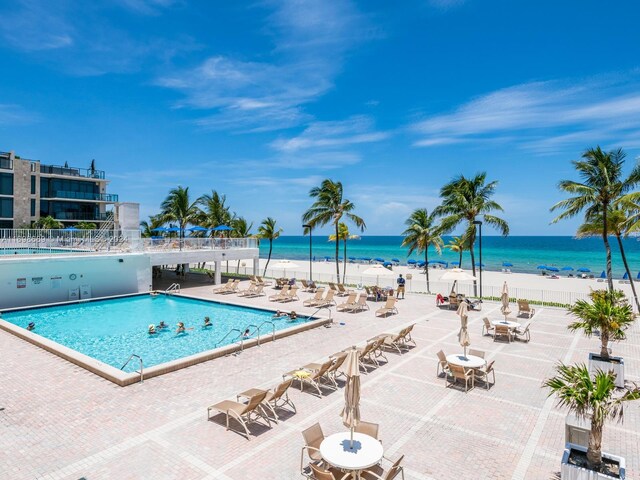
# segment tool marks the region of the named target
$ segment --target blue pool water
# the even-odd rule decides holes
[[[0,248],[0,255],[16,255],[39,254],[48,254],[69,253],[77,250],[62,249],[56,248],[23,248],[20,247],[16,248]]]
[[[250,324],[259,325],[266,320],[273,321],[277,330],[294,326],[286,318],[272,319],[271,312],[192,299],[161,295],[155,296],[142,295],[138,296],[2,313],[2,319],[24,328],[32,321],[36,324],[35,333],[117,368],[121,366],[133,352],[142,357],[145,367],[155,365],[212,349],[233,328],[243,330]],[[149,324],[157,325],[163,320],[170,327],[150,336],[147,331]],[[183,322],[187,328],[194,328],[182,334],[175,335],[177,322]],[[205,329],[201,327],[205,316],[209,316],[214,326]],[[219,347],[233,342],[233,333]],[[137,367],[132,363],[124,370],[133,372]],[[267,324],[262,332],[271,333],[271,327]],[[305,319],[297,319],[297,323],[305,323]]]

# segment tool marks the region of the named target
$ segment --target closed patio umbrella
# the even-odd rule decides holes
[[[461,327],[458,336],[459,341],[460,345],[464,347],[464,355],[466,358],[467,352],[467,348],[470,344],[470,339],[467,327],[468,321],[468,306],[466,301],[462,301],[456,313],[460,316],[461,322]]]
[[[501,310],[502,313],[505,317],[505,322],[507,318],[507,317],[511,312],[509,305],[509,296],[507,282],[505,281],[503,285],[503,288],[501,296],[501,301],[502,305]]]
[[[345,360],[345,367],[344,372],[347,378],[345,389],[345,405],[341,414],[344,425],[350,429],[350,448],[353,448],[353,433],[360,420],[360,409],[359,405],[360,399],[360,382],[359,357],[357,349],[354,345],[349,351]]]

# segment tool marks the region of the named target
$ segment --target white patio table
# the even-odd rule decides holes
[[[450,354],[452,355],[447,355],[446,359],[448,363],[466,368],[480,368],[484,366],[486,362],[483,358],[476,356],[472,355],[456,354]]]
[[[508,328],[512,330],[515,329],[520,328],[521,324],[517,322],[513,321],[505,320],[495,320],[490,323],[494,326],[505,326],[510,327]]]
[[[365,434],[354,432],[353,437],[353,448],[350,448],[350,431],[333,434],[327,437],[323,440],[320,446],[320,452],[323,459],[333,466],[344,471],[351,471],[354,479],[360,478],[360,472],[377,464],[381,461],[384,453],[382,445],[377,439]]]

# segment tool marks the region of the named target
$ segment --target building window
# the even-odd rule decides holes
[[[31,217],[35,217],[36,215],[36,203],[35,199],[31,199],[30,204],[31,213]]]
[[[13,198],[0,198],[0,218],[13,218]]]
[[[6,228],[10,229],[13,228],[13,221],[9,220],[0,220],[0,228]]]
[[[4,173],[0,173],[0,195],[13,195],[13,174]]]
[[[33,196],[36,192],[36,178],[33,174],[31,177],[31,193]]]

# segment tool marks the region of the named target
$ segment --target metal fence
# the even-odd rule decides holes
[[[162,237],[163,238],[144,238],[142,242],[143,249],[152,251],[163,250],[173,250],[177,249],[188,250],[214,250],[237,249],[258,248],[257,239],[251,238],[181,238],[183,239]]]

